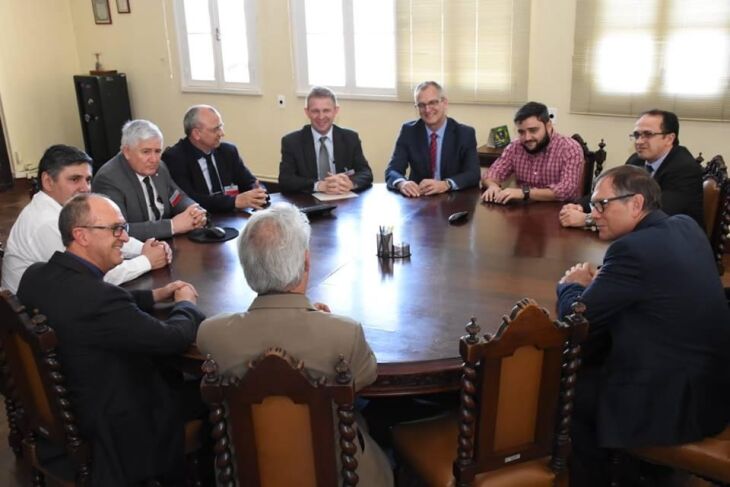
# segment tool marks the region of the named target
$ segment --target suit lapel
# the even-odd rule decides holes
[[[456,134],[456,125],[452,120],[448,119],[444,133],[444,140],[442,141],[440,165],[440,175],[442,180],[450,176],[451,174],[448,167],[449,160],[451,155],[455,154]]]
[[[333,141],[334,160],[336,172],[344,172],[345,170],[344,164],[349,163],[346,159],[346,149],[343,134],[341,129],[335,125],[333,125],[332,137]],[[350,167],[347,169],[355,169]]]
[[[128,161],[120,151],[120,154],[122,171],[129,183],[137,199],[139,207],[141,208],[143,217],[145,218],[145,221],[149,219],[148,202],[145,193],[142,188],[141,183],[138,178],[136,173],[132,169]]]
[[[317,157],[314,150],[314,140],[312,134],[312,130],[310,125],[305,125],[301,131],[301,138],[303,145],[304,160],[306,165],[306,171],[308,172],[308,176],[316,179],[318,177],[317,162]]]
[[[677,148],[675,145],[670,151],[665,158],[659,168],[654,175],[654,179],[658,182],[670,165],[673,157],[676,152]]]
[[[420,157],[417,159],[424,161],[424,166],[422,170],[425,177],[430,177],[430,161],[429,146],[427,134],[427,129],[423,120],[419,120],[415,126],[416,145],[420,153]]]
[[[189,165],[189,172],[195,179],[193,187],[202,193],[207,193],[209,190],[201,169],[198,160],[202,155],[192,144],[186,136],[183,143],[184,151],[186,155],[184,163]]]

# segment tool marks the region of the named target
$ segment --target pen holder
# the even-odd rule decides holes
[[[406,243],[402,243],[396,246],[393,242],[393,236],[392,232],[381,233],[376,235],[377,252],[377,256],[381,258],[403,258],[410,257],[411,254],[410,249],[410,245]]]

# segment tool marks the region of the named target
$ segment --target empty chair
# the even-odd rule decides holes
[[[329,384],[326,379],[313,380],[304,369],[304,364],[291,357],[281,348],[271,348],[251,363],[243,378],[222,378],[218,373],[216,364],[209,356],[203,366],[205,375],[201,383],[201,390],[204,401],[210,405],[218,485],[249,487],[265,485],[270,486],[326,487],[339,485],[354,486],[358,483],[355,441],[361,441],[357,434],[353,404],[355,393],[349,366],[342,357],[335,367],[336,377],[334,384]],[[335,413],[337,418],[337,434],[335,434]]]
[[[461,405],[457,414],[396,425],[392,433],[397,454],[407,466],[400,479],[405,482],[409,473],[430,487],[500,485],[514,485],[547,486],[567,484],[567,458],[570,450],[569,431],[575,375],[579,365],[579,344],[587,335],[587,323],[582,315],[584,305],[576,304],[576,311],[566,322],[552,321],[546,311],[531,300],[525,299],[517,303],[494,336],[478,337],[480,330],[473,319],[467,327],[468,335],[461,338],[459,346],[464,363],[461,384]]]
[[[593,180],[602,172],[603,166],[607,155],[605,149],[606,144],[603,139],[599,142],[597,151],[591,151],[582,137],[576,133],[571,137],[579,143],[583,151],[584,157],[584,168],[580,186],[580,196],[590,196],[592,189]]]
[[[703,173],[703,196],[705,229],[711,244],[720,275],[724,273],[724,268],[722,260],[726,242],[730,231],[730,184],[725,163],[721,155],[716,155],[706,166]]]

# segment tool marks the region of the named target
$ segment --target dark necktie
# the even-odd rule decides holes
[[[650,175],[653,175],[654,169],[652,166],[647,163],[646,165],[645,163],[645,168]]]
[[[211,194],[221,193],[222,191],[220,179],[215,165],[212,160],[212,154],[203,154],[207,164],[209,178],[211,183]]]
[[[322,180],[326,178],[330,169],[329,155],[325,143],[327,139],[326,135],[319,138],[320,146],[318,158],[318,179]]]
[[[155,202],[154,195],[154,191],[149,177],[147,176],[142,179],[145,185],[148,198],[149,205],[153,215],[156,221],[160,219],[160,213],[158,208]]]
[[[429,151],[430,163],[431,177],[434,178],[435,176],[437,157],[437,137],[438,137],[436,133],[431,133]]]

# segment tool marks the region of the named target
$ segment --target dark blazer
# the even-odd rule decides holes
[[[235,210],[235,196],[229,196],[222,193],[211,194],[198,161],[204,154],[186,138],[181,139],[174,145],[165,150],[162,156],[173,179],[181,189],[208,211],[213,212],[225,212]],[[213,152],[217,170],[223,187],[235,184],[241,193],[251,190],[256,183],[256,179],[244,164],[235,145],[223,141]]]
[[[164,205],[164,209],[161,220],[155,221],[149,221],[148,208],[148,201],[136,174],[130,166],[124,155],[120,152],[101,167],[95,175],[92,184],[93,191],[107,196],[118,205],[130,226],[129,235],[143,241],[151,237],[158,238],[168,238],[172,236],[171,218],[184,211],[189,206],[195,203],[174,182],[164,162],[160,163],[159,172],[151,177],[151,181]]]
[[[25,272],[19,286],[18,297],[29,309],[38,309],[47,317],[59,340],[58,352],[82,433],[91,444],[93,456],[92,472],[93,486],[125,486],[137,481],[182,467],[184,424],[176,391],[164,380],[154,359],[161,356],[181,353],[194,341],[198,327],[204,316],[191,302],[180,302],[173,306],[168,319],[162,322],[148,314],[154,304],[151,291],[130,292],[120,287],[103,282],[102,277],[70,253],[56,252],[47,263],[35,263]]]
[[[662,193],[661,203],[663,211],[670,215],[679,214],[686,214],[695,220],[704,229],[703,204],[702,169],[688,150],[683,146],[675,146],[671,150],[653,177],[661,187]],[[625,163],[641,167],[645,167],[645,161],[641,160],[635,153]]]
[[[302,129],[285,135],[281,140],[281,160],[279,170],[279,182],[281,191],[298,191],[311,193],[314,184],[318,179],[317,156],[314,149],[314,141],[310,125],[305,125]],[[356,132],[333,125],[332,136],[335,169],[338,173],[353,169],[355,174],[351,176],[355,191],[365,189],[371,186],[373,179],[372,172],[367,161],[364,156],[360,139]]]
[[[647,215],[632,232],[614,241],[607,250],[600,272],[588,288],[575,284],[558,285],[559,314],[566,315],[570,305],[582,295],[590,328],[587,349],[595,342],[610,338],[610,348],[597,377],[597,428],[599,447],[620,448],[677,444],[696,440],[720,432],[730,421],[730,314],[709,243],[702,229],[687,215],[668,216],[659,209]]]
[[[478,158],[475,131],[472,127],[458,123],[453,119],[448,117],[441,153],[441,179],[452,179],[459,189],[475,186],[480,182],[480,168]],[[418,183],[422,180],[430,177],[429,151],[425,124],[421,119],[403,124],[390,161],[386,169],[385,176],[388,187],[394,189],[393,183],[398,179],[405,178]],[[410,166],[410,175],[406,178],[405,171]]]

